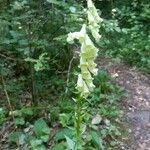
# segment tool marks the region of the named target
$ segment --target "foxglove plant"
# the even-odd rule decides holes
[[[87,32],[87,30],[88,28],[91,32],[96,42],[98,42],[101,36],[99,33],[99,28],[100,28],[99,24],[102,20],[99,16],[97,11],[92,1],[93,0],[87,0],[87,12],[88,24],[83,24],[81,30],[78,32],[69,33],[68,36],[67,40],[69,43],[73,43],[74,39],[78,39],[80,44],[81,44],[80,58],[80,62],[79,67],[81,71],[78,75],[78,78],[76,88],[77,89],[79,93],[79,97],[76,100],[76,110],[75,115],[76,121],[75,119],[76,138],[77,144],[78,146],[80,142],[81,144],[81,133],[82,115],[82,103],[83,99],[86,99],[90,93],[91,92],[92,92],[95,86],[93,83],[93,76],[97,75],[98,68],[97,70],[96,66],[97,66],[95,62],[94,61],[98,54],[98,50],[94,45]]]

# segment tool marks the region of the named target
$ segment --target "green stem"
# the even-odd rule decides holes
[[[76,134],[76,148],[79,149],[77,148],[81,147],[82,140],[81,136],[81,132],[82,118],[82,98],[80,97],[79,96],[76,102],[76,117],[75,124],[75,128],[76,132],[75,130]]]

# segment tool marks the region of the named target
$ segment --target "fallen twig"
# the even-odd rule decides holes
[[[4,92],[8,103],[9,109],[9,111],[12,116],[13,122],[14,120],[13,110],[10,100],[6,87],[5,81],[3,76],[1,76],[3,88],[4,88]]]

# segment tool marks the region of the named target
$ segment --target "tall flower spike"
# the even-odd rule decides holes
[[[101,35],[99,33],[99,29],[100,27],[98,23],[103,21],[103,19],[99,17],[97,10],[94,5],[92,1],[93,0],[87,0],[88,11],[87,12],[89,24],[89,28],[91,31],[93,36],[97,42],[98,42],[101,37]]]
[[[98,50],[94,45],[94,44],[88,35],[86,31],[87,26],[84,24],[83,24],[81,29],[79,32],[69,33],[68,36],[67,40],[70,44],[71,43],[75,40],[73,39],[78,39],[81,45],[80,59],[80,63],[79,67],[81,71],[81,72],[78,76],[77,84],[76,88],[79,92],[82,97],[86,98],[94,88],[95,87],[93,83],[93,77],[91,76],[97,75],[98,68],[97,70],[96,65],[94,62],[94,61],[98,54]],[[89,26],[88,26],[92,33],[92,34],[96,41],[98,41],[100,38],[101,37],[98,32],[99,32],[99,27],[98,23],[102,20],[101,19],[98,15],[97,11],[92,1],[91,0],[87,0],[88,10],[88,18]]]
[[[75,140],[74,149],[83,149],[82,146],[82,135],[81,137],[82,131],[81,126],[83,119],[83,111],[82,107],[84,103],[82,103],[84,98],[86,99],[93,90],[95,87],[95,85],[93,83],[93,76],[98,74],[97,73],[98,69],[95,67],[97,66],[95,62],[94,64],[95,59],[98,54],[98,50],[94,45],[94,44],[90,38],[86,31],[87,27],[87,25],[85,24],[83,24],[81,29],[79,32],[69,33],[68,36],[67,40],[69,43],[73,43],[74,39],[77,39],[81,45],[80,60],[79,69],[80,67],[80,72],[78,75],[77,83],[76,88],[78,90],[79,96],[75,101],[76,102],[75,113]],[[98,24],[101,20],[101,19],[98,15],[97,11],[92,1],[93,0],[87,0],[88,10],[87,12],[88,16],[88,27],[96,41],[98,41],[99,40],[101,36],[99,34],[99,24]]]

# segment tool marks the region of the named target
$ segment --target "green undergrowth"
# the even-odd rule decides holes
[[[149,22],[149,12],[150,6],[147,1],[134,1],[127,5],[122,5],[118,4],[114,5],[114,9],[112,11],[112,18],[109,20],[105,19],[101,26],[101,28],[102,38],[99,44],[103,49],[104,51],[101,53],[105,53],[108,56],[114,58],[119,59],[123,61],[127,64],[131,66],[137,67],[140,70],[146,73],[150,73],[150,53],[149,48],[150,50],[149,41],[150,43]]]
[[[15,129],[9,131],[9,138],[7,142],[9,143],[9,148],[12,149],[19,148],[24,149],[28,148],[32,150],[65,150],[67,147],[67,143],[74,144],[70,140],[74,134],[73,125],[74,127],[74,115],[75,103],[72,98],[74,95],[74,81],[76,80],[71,77],[71,81],[73,81],[69,83],[69,88],[68,93],[64,95],[64,88],[65,80],[56,77],[51,83],[55,88],[48,93],[45,87],[45,92],[42,92],[41,96],[41,100],[37,106],[28,106],[16,107],[12,113],[14,117],[14,123]],[[112,83],[111,79],[106,70],[100,70],[98,76],[94,80],[96,87],[95,89],[88,98],[84,105],[84,120],[82,137],[83,141],[83,146],[85,150],[112,149],[118,149],[118,145],[121,145],[121,133],[122,135],[121,127],[122,125],[118,119],[121,114],[120,108],[120,101],[123,96],[123,90],[119,87]],[[11,116],[6,109],[0,109],[0,123],[2,126],[5,120],[9,121]],[[46,99],[42,99],[42,97],[50,97]],[[53,92],[53,96],[51,98],[51,92]],[[48,100],[50,105],[46,105]]]

